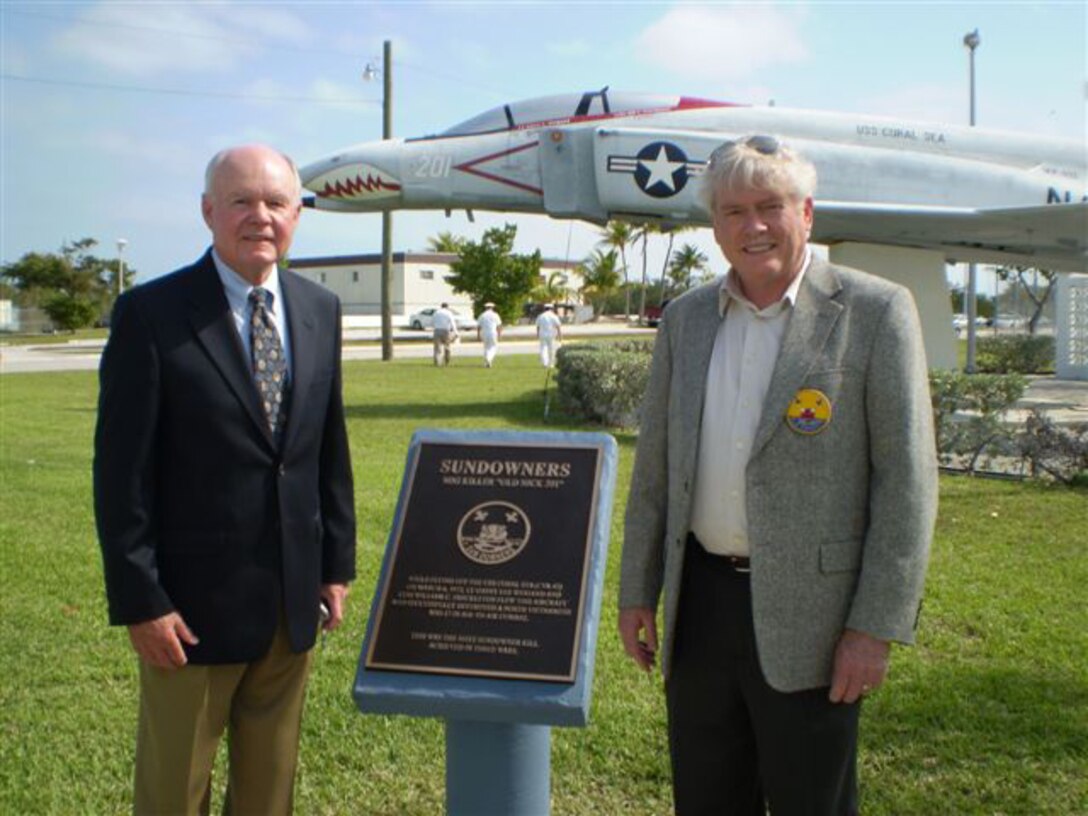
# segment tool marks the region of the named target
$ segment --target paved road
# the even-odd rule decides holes
[[[0,374],[43,371],[97,370],[104,340],[83,340],[66,343],[31,345],[0,345]],[[347,360],[376,360],[381,358],[380,330],[373,328],[350,328],[344,331],[345,343],[343,357]],[[563,327],[564,338],[569,341],[588,337],[608,335],[653,336],[654,330],[607,322]],[[428,357],[433,353],[429,333],[404,329],[394,329],[394,356],[398,358]],[[538,353],[535,330],[533,326],[513,326],[504,329],[499,354],[515,354]],[[455,354],[458,359],[482,360],[482,349],[473,332],[465,332]]]
[[[41,371],[96,370],[104,343],[100,341],[76,341],[68,343],[33,345],[0,345],[0,374]],[[1031,406],[1045,409],[1055,421],[1063,423],[1088,422],[1088,382],[1061,380],[1051,377],[1033,377],[1030,382],[1028,390],[1011,419],[1020,419]],[[371,328],[353,328],[345,331],[344,360],[376,360],[381,358],[380,344],[349,345],[366,341],[376,341],[380,336],[379,330]],[[613,323],[601,323],[563,327],[566,340],[603,335],[629,334],[633,336],[652,336],[654,330]],[[394,355],[398,358],[429,357],[432,352],[427,333],[397,329],[394,333]],[[538,349],[533,326],[511,326],[504,331],[499,354],[536,354]],[[467,333],[455,353],[456,364],[482,361],[482,350],[473,333]]]

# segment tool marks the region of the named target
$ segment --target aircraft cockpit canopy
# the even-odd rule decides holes
[[[503,105],[471,118],[439,134],[443,137],[465,136],[519,129],[531,125],[564,123],[583,118],[592,118],[676,109],[683,106],[685,98],[675,95],[622,92],[610,92],[607,87],[602,90],[580,94],[565,94],[536,98]]]

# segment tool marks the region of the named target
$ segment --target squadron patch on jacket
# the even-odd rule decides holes
[[[805,388],[798,391],[788,407],[786,414],[786,421],[791,430],[797,433],[805,435],[814,435],[823,431],[830,423],[832,416],[832,404],[829,398],[822,392],[816,389]]]

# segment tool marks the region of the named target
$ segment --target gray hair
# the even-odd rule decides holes
[[[749,190],[753,189],[774,191],[800,201],[813,196],[817,186],[817,175],[814,165],[801,155],[772,136],[750,135],[723,143],[712,152],[700,181],[699,197],[709,212],[713,212],[716,194],[720,191]]]
[[[204,195],[211,195],[216,175],[219,169],[240,146],[233,146],[218,151],[211,159],[206,167],[204,179]],[[302,184],[300,175],[296,164],[288,155],[274,148],[261,145],[280,157],[288,166],[295,181],[296,191],[296,197],[301,199],[302,191]]]

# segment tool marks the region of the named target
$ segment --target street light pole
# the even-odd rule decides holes
[[[381,312],[381,338],[382,360],[387,361],[393,359],[392,320],[392,306],[391,302],[392,280],[392,213],[387,210],[382,212],[382,244],[380,282]],[[383,82],[382,104],[383,108],[383,141],[392,138],[392,68],[391,41],[386,40],[383,44],[383,66],[381,70]],[[365,81],[373,80],[379,71],[369,62],[362,73]]]
[[[965,369],[968,374],[976,373],[976,330],[977,308],[977,266],[975,262],[970,262],[968,267],[967,306],[967,351]],[[976,124],[975,63],[975,51],[980,43],[978,28],[964,35],[963,43],[969,52],[969,124],[973,128]]]
[[[125,270],[123,253],[128,243],[127,239],[119,238],[116,242],[118,254],[117,292],[118,297],[122,294],[124,289],[124,270]]]

